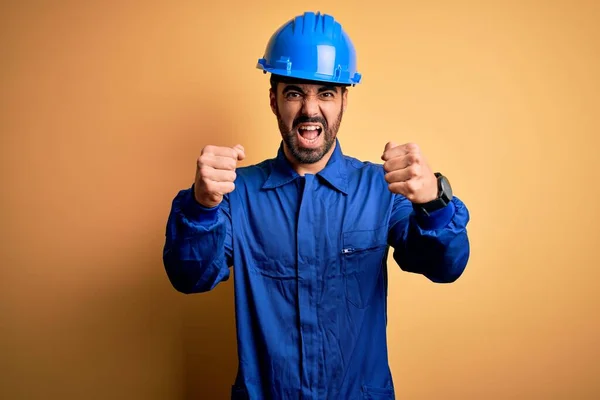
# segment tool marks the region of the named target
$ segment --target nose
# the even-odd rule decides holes
[[[319,115],[319,104],[317,96],[314,96],[308,95],[304,97],[303,101],[302,110],[302,114],[311,117],[309,116],[314,116]]]

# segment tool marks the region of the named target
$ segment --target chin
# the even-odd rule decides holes
[[[297,161],[302,164],[313,164],[319,162],[324,156],[326,152],[324,146],[317,148],[309,148],[294,146],[291,150],[292,154]]]

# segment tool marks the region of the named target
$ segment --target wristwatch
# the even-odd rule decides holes
[[[453,197],[452,189],[450,184],[447,178],[440,173],[436,171],[435,175],[437,179],[438,190],[438,194],[437,198],[431,201],[426,203],[417,204],[413,205],[419,210],[428,216],[432,212],[442,208],[449,204]]]

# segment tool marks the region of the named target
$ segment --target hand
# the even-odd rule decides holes
[[[422,155],[418,146],[412,143],[401,145],[397,145],[392,142],[388,142],[381,158],[384,160],[385,180],[389,183],[388,188],[392,193],[401,194],[407,198],[413,203],[419,204],[426,203],[437,198],[438,190],[437,179],[425,159]]]
[[[231,192],[235,189],[235,185],[237,161],[245,159],[245,153],[244,149],[240,144],[233,147],[221,147],[209,145],[202,149],[201,155],[198,159],[195,180],[194,193],[196,201],[205,207],[212,208],[220,204],[224,195]]]

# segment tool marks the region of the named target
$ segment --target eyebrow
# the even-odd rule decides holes
[[[282,93],[284,94],[290,91],[296,91],[300,92],[304,94],[304,92],[299,86],[293,85],[288,85],[283,89]],[[337,93],[336,87],[332,85],[323,85],[325,86],[321,86],[318,90],[318,94],[326,91],[333,91]]]
[[[333,91],[337,93],[337,87],[330,85],[326,85],[321,87],[320,87],[318,91],[320,93],[326,91]]]

